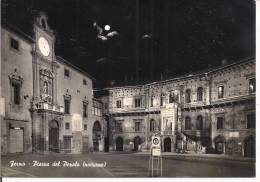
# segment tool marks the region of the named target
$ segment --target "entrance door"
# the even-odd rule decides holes
[[[64,149],[65,153],[71,153],[71,136],[64,136]]]
[[[141,138],[138,136],[134,138],[134,151],[138,151],[138,148],[141,143]]]
[[[95,152],[99,152],[99,140],[98,139],[94,139],[93,142],[93,149]]]
[[[171,152],[171,139],[169,138],[165,138],[164,141],[164,152]]]
[[[116,151],[123,151],[123,141],[122,137],[118,137],[116,140]]]
[[[215,144],[216,152],[217,154],[221,154],[224,153],[224,148],[225,144],[222,142],[216,142]]]
[[[59,152],[59,130],[58,123],[55,121],[51,121],[49,125],[49,151],[58,152]]]
[[[16,153],[23,152],[23,130],[21,129],[10,129],[10,153]]]
[[[99,121],[95,121],[95,122],[93,126],[93,150],[96,152],[100,151],[99,150],[99,143],[101,136],[101,126]]]
[[[251,137],[247,139],[246,140],[244,144],[244,155],[245,157],[249,157],[254,158],[255,156],[255,139],[252,137]]]

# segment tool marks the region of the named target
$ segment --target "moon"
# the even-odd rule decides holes
[[[111,27],[109,26],[111,25],[105,25],[104,28],[106,31],[109,31]]]

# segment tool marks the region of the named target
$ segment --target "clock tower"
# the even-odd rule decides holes
[[[51,61],[55,58],[54,51],[55,37],[53,32],[49,26],[48,25],[48,19],[45,13],[41,12],[35,17],[34,24],[34,28],[36,44],[35,46],[37,55],[42,58],[47,60]]]
[[[59,152],[62,135],[63,117],[63,110],[57,101],[57,70],[59,67],[56,61],[54,48],[55,42],[55,36],[52,30],[48,24],[48,18],[46,14],[42,12],[37,12],[34,21],[34,39],[35,41],[33,53],[33,86],[34,84],[33,93],[32,106],[31,113],[32,111],[33,129],[33,150],[36,152],[47,152],[55,148],[55,152]]]

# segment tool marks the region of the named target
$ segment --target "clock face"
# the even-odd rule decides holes
[[[44,37],[40,37],[38,41],[38,45],[41,52],[44,56],[48,56],[50,52],[50,47],[48,42]]]

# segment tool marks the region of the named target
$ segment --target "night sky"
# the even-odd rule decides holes
[[[209,68],[220,66],[223,60],[230,63],[255,56],[255,2],[251,0],[202,0],[198,1],[192,0],[139,0],[139,11],[136,13],[136,0],[2,0],[2,20],[15,25],[26,32],[28,28],[27,23],[32,16],[33,10],[45,11],[49,18],[49,24],[56,34],[56,42],[55,49],[56,53],[97,78],[96,87],[101,87],[115,85],[127,85],[160,80]],[[108,32],[103,30],[104,35],[115,30],[118,34],[103,42],[97,38],[98,30],[92,25],[95,21],[102,28],[108,23],[112,29]],[[136,78],[136,52],[138,52],[138,69],[139,79]]]

